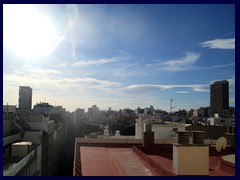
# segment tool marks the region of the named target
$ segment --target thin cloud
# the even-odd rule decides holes
[[[66,67],[68,64],[68,62],[64,62],[62,63],[61,63],[57,66],[60,67]]]
[[[191,91],[200,92],[209,92],[209,85],[197,85],[199,84],[193,85],[154,85],[148,84],[144,85],[144,84],[142,85],[132,85],[122,88],[120,91],[124,93],[146,93],[154,91],[161,91],[176,88],[189,88],[193,90]],[[188,91],[178,91],[180,92],[184,92],[186,93]]]
[[[170,71],[180,71],[188,69],[192,69],[193,66],[192,65],[197,62],[197,61],[200,57],[200,55],[199,53],[187,52],[185,56],[179,59],[171,60],[166,61],[162,63],[158,63],[158,65],[161,70]]]
[[[118,88],[121,84],[122,83],[107,80],[103,80],[95,78],[88,78],[90,77],[84,78],[74,78],[66,77],[65,74],[60,71],[49,69],[35,68],[30,66],[26,66],[22,68],[22,71],[18,71],[10,73],[7,73],[3,74],[3,81],[5,86],[14,87],[20,86],[24,84],[28,84],[30,86],[35,89],[38,87],[45,87],[41,89],[48,89],[48,93],[56,92],[56,88],[59,92],[64,92],[73,93],[78,92],[75,90],[79,90],[83,89],[86,90],[90,88],[92,88],[105,91],[110,91],[114,89],[114,88]],[[30,77],[29,74],[33,74]]]
[[[231,66],[235,66],[235,63],[228,63],[230,64],[225,64],[217,65],[206,67],[197,67],[190,69],[189,68],[189,72],[191,70],[197,71],[195,70],[204,70],[215,69],[227,67]]]
[[[189,91],[176,91],[176,93],[182,94],[191,93]]]
[[[193,85],[193,90],[196,92],[210,92],[210,90],[209,85],[205,86],[207,85],[195,85],[194,87]]]
[[[109,63],[122,62],[128,61],[132,59],[133,57],[130,56],[124,52],[119,52],[122,54],[119,54],[113,57],[109,58],[103,58],[91,60],[79,60],[79,61],[72,64],[72,66],[81,66],[96,65],[100,65]]]
[[[72,64],[72,66],[82,66],[95,65],[99,65],[109,63],[115,62],[117,60],[113,58],[114,59],[102,59],[94,60],[84,61],[86,60],[75,62],[77,63]]]
[[[49,78],[53,78],[58,77],[62,75],[62,72],[54,69],[49,69],[38,67],[36,67],[28,65],[23,65],[25,66],[21,67],[21,71],[20,72],[17,68],[14,72],[9,75],[16,75],[22,78],[22,77],[26,76],[28,77],[30,73],[32,78],[40,79],[44,79],[45,77]]]
[[[74,80],[76,81],[75,82],[83,84],[91,85],[104,87],[113,86],[118,86],[122,84],[118,82],[109,81],[105,80],[101,80],[94,78],[78,78]]]
[[[78,7],[75,5],[66,5],[67,10],[68,14],[68,26],[67,28],[70,34],[71,39],[75,39],[77,38],[76,35],[75,29],[77,29],[76,27],[78,20]],[[77,44],[76,41],[72,41],[71,51],[71,55],[74,60],[76,57]]]
[[[162,85],[132,85],[125,87],[121,89],[122,92],[129,93],[145,93],[158,90],[162,90],[168,88],[167,86],[166,88]]]
[[[198,60],[200,58],[200,54],[198,53],[187,52],[185,57],[183,57],[179,59],[173,60],[169,60],[165,62],[161,63],[157,63],[152,66],[157,66],[158,69],[166,71],[175,71],[173,72],[180,71],[195,71],[206,70],[223,68],[231,66],[235,66],[235,63],[224,64],[216,65],[205,67],[199,67],[194,65]],[[154,60],[154,62],[158,62],[161,60]],[[145,67],[148,67],[148,65],[145,65]]]
[[[212,49],[235,49],[235,38],[230,38],[228,39],[216,39],[207,41],[200,43],[201,47],[206,47]]]

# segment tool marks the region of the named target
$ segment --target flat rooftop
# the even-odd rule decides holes
[[[167,145],[161,145],[150,147],[137,146],[129,147],[103,146],[97,144],[89,146],[85,144],[77,143],[76,149],[75,160],[75,175],[90,176],[177,176],[173,171],[173,157],[172,155],[173,149],[171,144]],[[235,166],[230,161],[226,161],[223,159],[233,159],[233,156],[225,156],[232,153],[231,149],[226,150],[221,153],[216,152],[215,148],[209,147],[210,152],[209,157],[209,176],[235,176]]]
[[[133,152],[132,148],[128,148],[100,147],[87,147],[81,146],[80,148],[80,152],[82,172],[82,176],[155,176],[155,175]]]

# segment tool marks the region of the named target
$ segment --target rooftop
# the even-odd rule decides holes
[[[107,146],[102,145],[104,144],[89,144],[77,142],[75,158],[75,175],[90,176],[177,176],[173,171],[173,144],[160,144],[149,147],[139,146],[139,145],[131,147]],[[229,147],[227,149],[220,153],[217,152],[214,147],[209,146],[209,176],[235,176],[235,164],[230,162],[235,162],[234,159],[235,156],[224,156],[230,154],[235,151]],[[229,158],[231,161],[228,161]]]
[[[155,174],[136,156],[133,152],[132,148],[125,148],[103,147],[80,147],[81,160],[82,170],[82,175],[85,176],[154,176]]]

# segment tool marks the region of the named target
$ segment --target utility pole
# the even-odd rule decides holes
[[[172,105],[173,101],[177,99],[170,98],[170,109],[171,121],[172,123],[172,109],[176,107],[174,107]]]

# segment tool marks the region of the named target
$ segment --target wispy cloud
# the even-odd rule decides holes
[[[16,70],[9,75],[15,75],[21,77],[21,78],[26,76],[26,77],[39,79],[50,78],[54,78],[61,77],[62,73],[62,72],[55,69],[50,69],[38,67],[34,67],[30,65],[26,65],[25,63],[25,65],[21,67],[21,71],[17,70],[19,69],[14,69]],[[31,76],[28,75],[31,74]],[[7,73],[6,75],[8,75]],[[20,81],[20,78],[19,79]]]
[[[231,38],[227,39],[217,39],[206,41],[199,44],[203,47],[206,47],[212,49],[235,49],[235,38]]]
[[[57,66],[60,67],[65,67],[70,63],[66,62],[62,62],[64,63],[61,63]]]
[[[100,87],[103,88],[103,87],[118,86],[122,84],[118,82],[109,81],[105,80],[101,80],[94,78],[77,78],[75,79],[71,82],[78,84],[84,85],[90,87],[88,86],[98,88]],[[69,79],[66,79],[66,81],[69,81]]]
[[[65,74],[60,71],[49,69],[35,68],[31,66],[24,66],[21,71],[19,71],[11,73],[4,73],[3,78],[4,86],[13,87],[17,87],[23,85],[28,85],[35,89],[44,89],[48,91],[47,93],[51,94],[55,92],[61,92],[76,93],[76,90],[81,90],[94,89],[106,91],[110,91],[115,88],[118,88],[121,84],[122,83],[106,80],[105,80],[94,78],[87,77],[83,78],[76,77],[76,78],[67,77]],[[29,74],[33,74],[30,77]],[[38,87],[43,87],[41,88]]]
[[[192,86],[192,87],[195,92],[209,92],[210,90],[210,89],[209,85],[196,85]]]
[[[228,63],[230,64],[225,64],[217,65],[206,67],[194,67],[191,69],[188,70],[194,70],[195,71],[200,70],[204,70],[215,69],[227,67],[231,66],[235,66],[235,63]]]
[[[122,62],[126,62],[132,59],[132,57],[125,52],[121,51],[120,54],[117,55],[109,58],[104,58],[89,60],[80,60],[72,64],[72,66],[81,66],[96,65],[100,65],[109,63]]]
[[[148,93],[148,92],[160,90],[160,91],[169,89],[178,88],[189,88],[193,90],[191,91],[200,92],[209,92],[209,85],[197,85],[199,84],[193,85],[155,85],[147,84],[143,84],[141,85],[132,85],[125,87],[121,89],[121,92],[128,93]],[[177,91],[180,93],[188,93],[188,91]]]
[[[189,91],[176,91],[176,93],[182,94],[191,93]]]
[[[165,86],[163,85],[131,85],[126,87],[125,87],[121,89],[122,92],[129,93],[145,93],[158,90],[162,90],[165,89]],[[171,88],[166,86],[166,88],[170,88],[169,89]]]
[[[113,58],[111,59],[112,58],[108,59],[107,58],[105,59],[104,57],[103,59],[91,60],[87,61],[85,60],[79,61],[71,65],[74,66],[80,66],[95,65],[99,65],[109,63],[116,62],[117,60]]]
[[[68,24],[67,29],[70,35],[71,39],[75,39],[77,38],[76,34],[75,29],[77,29],[76,24],[77,26],[78,18],[78,7],[75,5],[67,4],[69,5],[66,5],[68,16]],[[71,55],[74,60],[75,60],[76,57],[77,43],[76,41],[71,41]]]
[[[193,67],[193,64],[197,62],[197,61],[200,57],[200,55],[199,53],[187,52],[184,57],[177,59],[172,60],[168,60],[164,62],[160,63],[158,63],[158,65],[161,70],[170,71],[181,71],[194,68]]]
[[[158,62],[151,65],[150,64],[146,64],[145,67],[149,67],[149,66],[158,68],[159,69],[165,71],[174,71],[172,72],[181,71],[195,71],[206,70],[223,68],[236,65],[235,64],[235,63],[222,64],[210,66],[203,67],[195,65],[199,59],[200,58],[200,54],[199,53],[187,52],[185,56],[181,58],[174,60],[168,60],[164,62],[160,63],[157,63],[161,60],[154,60],[154,62]]]

